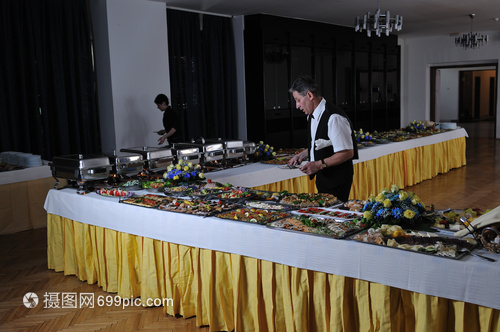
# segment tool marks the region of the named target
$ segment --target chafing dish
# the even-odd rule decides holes
[[[248,141],[244,141],[244,147],[245,155],[247,156],[255,154],[257,148],[255,142]]]
[[[123,153],[114,151],[114,152],[106,154],[108,156],[109,160],[112,165],[112,174],[119,175],[123,175],[130,176],[137,175],[143,171],[144,166],[143,155],[136,153]]]
[[[174,159],[171,147],[143,147],[138,147],[124,148],[119,151],[123,152],[134,153],[142,155],[145,169],[150,172],[164,171],[169,165],[173,163]]]
[[[191,140],[191,143],[181,143],[187,146],[191,146],[199,148],[202,155],[202,163],[208,163],[220,161],[224,159],[224,144],[221,142],[216,142],[208,143],[203,137],[199,137],[201,138]]]
[[[216,139],[206,139],[207,144],[208,143],[223,143],[225,151],[225,156],[226,160],[228,159],[232,159],[243,158],[245,150],[244,145],[242,140],[231,140],[218,138]]]
[[[189,145],[184,144],[186,143],[174,143],[174,148],[176,156],[178,161],[182,160],[186,162],[190,162],[194,164],[199,164],[201,161],[201,157],[200,148],[195,146]]]
[[[106,179],[109,177],[112,167],[108,157],[99,155],[85,154],[74,154],[57,157],[54,157],[52,163],[49,164],[51,168],[52,174],[56,181],[54,188],[57,188],[60,178],[66,179],[70,181],[76,181],[79,187],[77,193],[81,194],[85,193],[84,185],[86,182]]]

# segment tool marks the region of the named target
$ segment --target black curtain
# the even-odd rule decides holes
[[[86,0],[3,0],[0,4],[0,41],[3,46],[0,52],[1,69],[0,82],[1,139],[0,149],[41,154],[43,159],[50,160],[55,156],[78,153],[97,153],[101,150],[93,64],[89,12]]]
[[[183,140],[200,137],[213,138],[237,138],[237,98],[235,52],[231,18],[167,9],[169,57],[172,107],[176,110],[182,120],[182,131]]]

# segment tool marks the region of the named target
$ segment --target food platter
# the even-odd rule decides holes
[[[289,214],[285,212],[270,210],[259,209],[249,208],[240,208],[230,211],[221,213],[216,216],[219,218],[226,219],[230,220],[254,223],[263,225],[273,221],[285,218],[289,216]]]
[[[127,190],[125,190],[118,188],[103,188],[95,190],[97,191],[95,192],[99,195],[107,197],[131,197],[135,195],[135,193]]]
[[[251,208],[269,210],[288,211],[292,209],[290,206],[283,205],[276,202],[270,201],[250,200],[248,200],[244,202],[244,204],[247,208]]]
[[[312,207],[325,207],[332,206],[340,202],[334,195],[325,193],[301,193],[299,194],[285,194],[279,203],[297,208]]]
[[[362,217],[364,213],[330,208],[307,207],[305,208],[301,208],[295,212],[298,213],[308,215],[315,215],[330,218],[345,220],[351,220]]]
[[[342,221],[333,219],[307,215],[295,215],[290,217],[272,222],[267,224],[267,226],[276,229],[294,232],[302,232],[313,235],[338,239],[342,239],[362,230],[367,226],[358,220],[348,220]]]
[[[233,189],[226,191],[222,191],[217,193],[213,195],[213,197],[222,200],[235,202],[239,202],[246,199],[252,199],[255,195],[252,191],[242,188],[240,189]]]
[[[156,195],[154,194],[147,194],[145,195],[137,196],[124,199],[120,200],[120,203],[122,203],[139,206],[149,208],[155,208],[159,205],[173,199],[169,197]]]
[[[370,228],[365,232],[361,232],[352,236],[351,239],[363,243],[374,245],[384,246],[395,249],[410,251],[422,254],[454,259],[459,259],[464,256],[467,252],[461,252],[462,247],[466,250],[471,250],[477,246],[477,241],[470,237],[458,238],[439,232],[416,231],[412,230],[404,230],[398,225],[383,225],[379,228]]]
[[[176,199],[162,203],[158,205],[158,209],[166,211],[191,214],[195,215],[208,216],[217,214],[226,211],[233,210],[239,206],[236,204],[219,201],[196,199],[180,199]]]

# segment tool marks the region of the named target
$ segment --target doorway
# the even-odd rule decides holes
[[[497,63],[487,64],[461,66],[441,66],[431,67],[431,91],[430,120],[437,122],[456,122],[463,127],[470,127],[474,124],[474,128],[479,125],[483,128],[490,128],[489,130],[481,131],[483,135],[495,138],[496,126],[496,107],[497,97],[496,93],[497,89]]]

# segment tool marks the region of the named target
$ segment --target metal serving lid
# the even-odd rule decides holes
[[[149,147],[141,146],[143,147],[138,147],[124,148],[119,151],[124,152],[136,153],[142,155],[144,161],[145,160],[150,160],[166,158],[173,157],[172,151],[172,147]]]
[[[135,153],[123,153],[114,151],[114,152],[106,154],[112,164],[117,165],[135,163],[142,163],[143,161],[143,157],[141,154]]]
[[[78,169],[85,169],[97,167],[109,166],[111,165],[108,157],[104,156],[88,154],[72,154],[74,155],[69,155],[54,157],[52,163],[53,167],[58,167]]]

